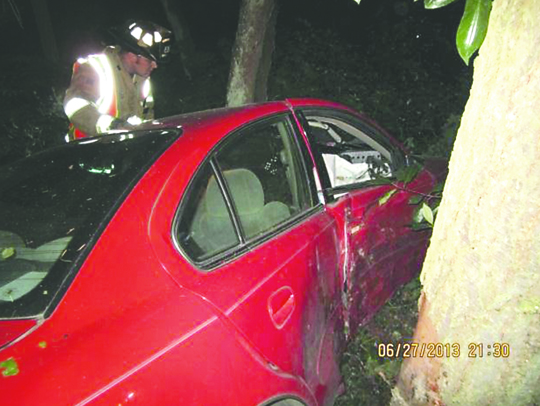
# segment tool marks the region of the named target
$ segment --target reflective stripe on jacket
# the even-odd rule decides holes
[[[132,77],[124,70],[117,47],[107,47],[102,54],[94,55],[79,59],[74,65],[72,79],[64,100],[64,110],[71,122],[69,134],[69,140],[97,135],[110,129],[111,123],[116,119],[133,122],[140,121],[153,118],[153,98],[150,84],[150,80],[136,75]]]

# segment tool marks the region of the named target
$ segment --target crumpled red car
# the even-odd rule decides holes
[[[338,365],[347,336],[374,314],[396,290],[419,272],[431,231],[417,231],[410,227],[415,206],[409,200],[419,193],[429,193],[445,175],[445,161],[416,161],[380,127],[364,116],[341,105],[320,100],[297,99],[175,116],[146,124],[136,131],[109,134],[64,145],[4,167],[0,173],[0,390],[3,404],[18,405],[330,405],[343,388]],[[395,174],[412,165],[422,165],[415,178],[402,188]]]

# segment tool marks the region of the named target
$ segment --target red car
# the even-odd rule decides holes
[[[0,387],[4,405],[331,405],[342,388],[338,364],[347,332],[369,319],[394,291],[417,273],[426,251],[429,231],[413,231],[410,225],[415,206],[408,203],[411,197],[431,190],[445,173],[445,163],[426,161],[414,180],[392,194],[390,181],[398,171],[412,164],[412,160],[394,140],[367,118],[341,105],[319,100],[302,99],[207,111],[168,118],[147,125],[142,130],[112,134],[71,143],[4,167],[0,173]]]

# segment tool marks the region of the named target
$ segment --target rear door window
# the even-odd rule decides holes
[[[178,228],[178,239],[182,248],[193,261],[200,262],[240,245],[240,240],[230,209],[223,193],[223,189],[218,182],[219,178],[215,176],[215,170],[211,163],[207,161],[197,173],[189,189],[189,196],[186,200]]]
[[[253,241],[281,228],[281,226],[313,206],[312,195],[309,188],[305,167],[294,132],[288,117],[281,116],[250,125],[229,136],[213,153],[199,171],[188,190],[179,219],[176,235],[178,243],[185,253],[195,262],[204,262],[218,254],[231,252],[231,248],[240,248]]]
[[[266,231],[310,207],[311,201],[303,164],[288,121],[276,120],[247,129],[229,142],[219,151],[216,158],[223,175],[226,186],[230,194],[245,237],[250,239]]]

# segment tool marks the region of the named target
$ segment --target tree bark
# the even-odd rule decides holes
[[[415,340],[422,343],[460,344],[460,355],[427,358],[426,354],[406,359],[402,367],[397,388],[393,392],[393,404],[426,405],[540,405],[540,97],[540,2],[533,0],[494,0],[486,39],[475,62],[473,84],[451,158],[449,174],[433,235],[421,277],[423,288]],[[507,343],[510,349],[509,357],[494,357],[495,343]],[[479,345],[483,345],[481,358]]]
[[[46,58],[54,62],[58,62],[58,51],[49,13],[46,0],[31,0],[32,8],[35,16],[39,34],[43,52]]]
[[[277,6],[274,0],[242,0],[240,9],[239,22],[233,51],[227,91],[227,106],[237,106],[253,102],[265,101],[267,97],[267,85],[274,46],[276,15],[277,17]]]

